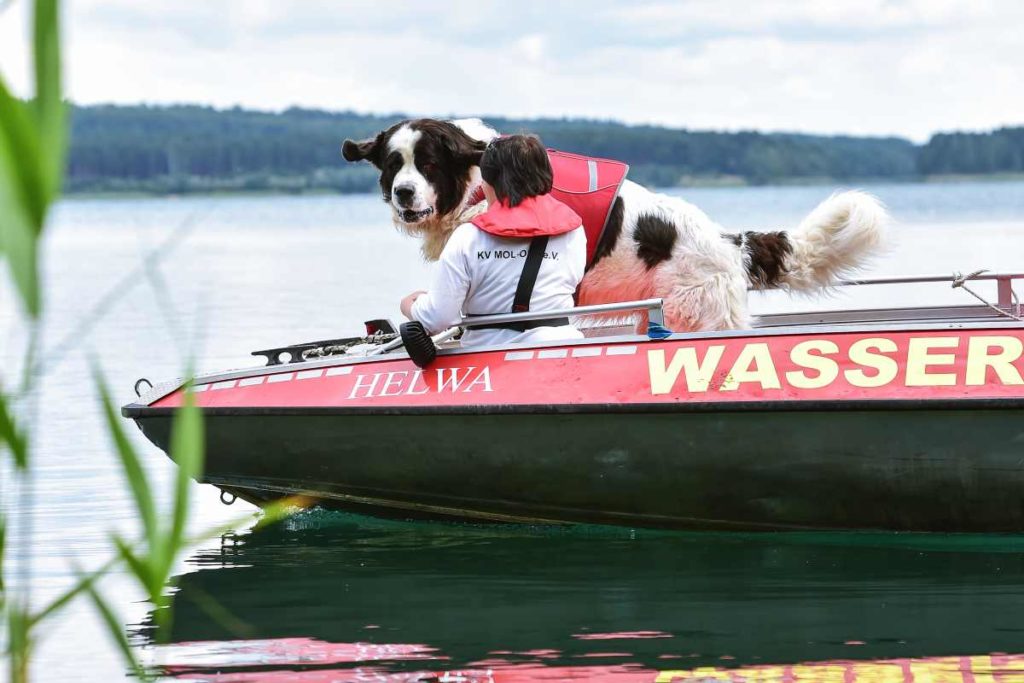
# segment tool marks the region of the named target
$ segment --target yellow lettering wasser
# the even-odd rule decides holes
[[[665,363],[665,351],[660,349],[649,351],[648,360],[652,394],[657,395],[670,393],[681,371],[683,370],[688,392],[706,392],[724,352],[724,346],[716,345],[708,347],[703,359],[698,361],[696,349],[689,347],[684,347],[677,350],[667,367]]]
[[[928,387],[935,386],[954,386],[956,382],[956,372],[930,372],[929,368],[936,366],[953,366],[956,357],[954,353],[932,353],[937,349],[956,349],[959,344],[959,337],[942,337],[934,338],[917,337],[909,339],[906,369],[906,386]]]
[[[787,353],[781,343],[774,349],[766,342],[740,343],[735,360],[727,370],[721,365],[726,349],[726,345],[711,345],[700,355],[697,349],[690,347],[675,348],[670,360],[663,348],[647,352],[652,395],[671,394],[682,372],[688,393],[704,393],[714,389],[725,392],[736,391],[744,384],[757,384],[762,389],[782,389],[782,379],[794,390],[815,390],[832,386],[841,375],[851,387],[864,389],[885,387],[899,381],[905,387],[973,387],[997,384],[1004,386],[1024,386],[1024,340],[1017,336],[987,334],[967,337],[961,345],[961,336],[906,336],[899,341],[886,337],[867,337],[853,341],[842,356],[839,342],[824,338],[807,339],[797,342]],[[376,392],[376,380],[366,385],[357,383],[353,391]],[[392,382],[389,376],[383,391],[388,392]],[[777,363],[788,369],[780,376]]]
[[[885,338],[865,338],[857,341],[852,344],[848,352],[848,356],[851,363],[874,370],[874,374],[870,375],[860,368],[847,369],[844,373],[845,379],[853,386],[860,388],[872,388],[887,385],[897,377],[899,366],[893,358],[882,354],[882,352],[893,353],[897,352],[897,345],[893,340]],[[881,353],[871,353],[876,351]]]
[[[830,385],[839,375],[839,365],[835,360],[824,354],[837,354],[839,349],[837,344],[829,340],[820,339],[801,342],[794,346],[790,354],[792,362],[804,369],[816,371],[816,376],[810,376],[803,370],[786,372],[786,378],[790,385],[797,388],[808,389],[822,388]],[[812,351],[823,355],[814,355]]]
[[[980,386],[986,383],[987,368],[991,367],[1003,385],[1024,385],[1021,373],[1013,364],[1024,356],[1024,343],[1019,338],[1006,336],[992,336],[990,337],[973,337],[969,339],[968,346],[965,383],[969,386]]]
[[[780,389],[781,384],[767,343],[752,343],[744,346],[729,372],[729,376],[720,389],[726,391],[737,390],[742,383],[759,383],[764,388]]]

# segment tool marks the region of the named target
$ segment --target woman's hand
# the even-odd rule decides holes
[[[418,290],[408,295],[401,300],[400,309],[403,315],[407,318],[411,320],[413,319],[412,314],[412,307],[417,298],[422,295],[428,293],[423,290]]]

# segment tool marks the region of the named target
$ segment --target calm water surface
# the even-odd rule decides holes
[[[103,585],[142,656],[177,680],[428,680],[461,670],[461,680],[655,680],[701,680],[950,682],[1022,680],[1024,661],[1024,537],[948,537],[878,534],[710,535],[589,528],[569,530],[380,522],[322,511],[308,511],[278,527],[254,532],[244,503],[221,507],[214,489],[196,486],[195,529],[237,519],[234,532],[197,549],[179,567],[173,628],[156,634],[147,605],[124,575],[115,575]],[[32,558],[31,588],[40,601],[69,583],[71,560],[93,567],[109,557],[109,532],[137,533],[137,522],[99,416],[88,363],[96,359],[121,403],[130,400],[135,378],[165,379],[180,375],[190,357],[202,371],[249,365],[251,349],[352,333],[364,319],[397,315],[397,300],[427,279],[415,245],[389,228],[379,198],[367,197],[70,200],[59,207],[45,246],[47,309],[44,331],[45,358],[31,543],[15,534],[14,555]],[[978,269],[1024,270],[1024,183],[871,186],[898,218],[890,249],[869,274],[945,273]],[[117,680],[126,672],[90,607],[77,603],[43,635],[34,670],[37,681]],[[694,189],[680,192],[730,229],[792,227],[832,187]],[[962,292],[926,285],[905,290],[860,288],[817,299],[759,295],[752,304],[760,311],[969,301]],[[5,381],[15,376],[24,338],[6,279],[0,287],[0,357]],[[172,470],[164,455],[130,430],[160,491],[168,491]],[[5,471],[3,505],[8,514],[25,517]]]

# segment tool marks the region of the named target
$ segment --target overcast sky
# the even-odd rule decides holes
[[[67,68],[71,98],[78,103],[193,103],[275,109],[291,106],[421,114],[498,114],[517,117],[578,116],[704,129],[750,129],[863,134],[897,134],[921,140],[936,130],[983,129],[1024,122],[1024,0],[679,0],[675,2],[427,1],[251,0],[66,0]],[[0,17],[0,68],[23,94],[27,81],[27,0],[13,0]]]

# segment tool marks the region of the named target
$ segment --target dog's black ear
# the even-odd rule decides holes
[[[348,139],[344,141],[341,150],[342,155],[347,161],[352,162],[367,160],[379,167],[379,156],[383,141],[383,133],[374,138],[358,142]]]
[[[479,166],[483,153],[487,147],[487,143],[480,141],[473,141],[473,147],[464,156],[465,161],[469,164],[475,166]]]
[[[445,138],[445,143],[451,156],[458,161],[468,166],[479,165],[483,153],[486,148],[487,143],[471,138],[460,129],[454,127],[454,134]]]

